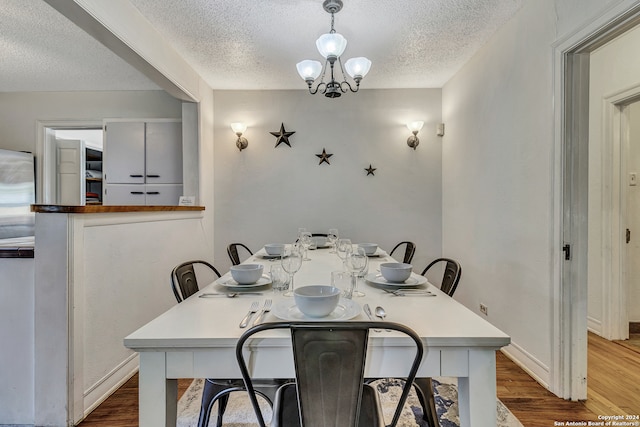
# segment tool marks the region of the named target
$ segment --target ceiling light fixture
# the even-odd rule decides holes
[[[342,0],[324,0],[323,7],[325,11],[331,14],[331,28],[330,32],[319,37],[316,43],[317,49],[326,60],[324,66],[319,61],[311,60],[303,60],[296,65],[299,75],[305,80],[311,94],[321,93],[330,98],[340,97],[342,93],[358,91],[360,82],[370,70],[371,61],[364,57],[352,58],[346,61],[343,68],[341,57],[347,45],[347,40],[340,34],[335,32],[334,25],[334,14],[339,12],[343,6]],[[337,61],[342,81],[336,81],[335,74],[338,67],[334,67]],[[355,88],[346,78],[345,70],[355,83]],[[325,76],[328,67],[330,71],[330,80],[325,82]],[[320,75],[321,76],[314,89],[313,86]]]

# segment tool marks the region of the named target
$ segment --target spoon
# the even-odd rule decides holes
[[[229,298],[233,298],[241,294],[236,292],[235,292],[232,292],[228,293],[205,293],[200,295],[199,297],[202,298],[214,297],[221,296],[225,296]],[[262,295],[262,293],[252,292],[245,292],[242,294],[249,295]]]
[[[385,321],[386,313],[386,312],[383,307],[379,306],[377,306],[374,311],[375,315],[381,319],[381,321]],[[387,329],[385,330],[388,332],[391,330]]]

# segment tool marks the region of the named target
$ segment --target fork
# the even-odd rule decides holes
[[[264,317],[265,313],[269,312],[271,308],[272,303],[272,299],[266,299],[263,308],[261,312],[256,318],[253,323],[253,326],[257,325]]]
[[[258,311],[259,303],[258,301],[254,301],[251,306],[248,312],[242,320],[240,324],[239,325],[240,328],[244,328],[248,326],[249,321],[252,316]]]
[[[395,296],[417,296],[432,297],[437,296],[429,291],[413,291],[401,290],[397,290],[395,291],[389,293],[391,293]]]

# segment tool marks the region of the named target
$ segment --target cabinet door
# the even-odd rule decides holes
[[[106,184],[103,200],[103,205],[145,205],[146,201],[146,189],[144,184]]]
[[[183,182],[182,156],[182,127],[180,122],[150,122],[146,124],[146,184],[175,184]]]
[[[182,195],[182,184],[146,184],[146,205],[161,206],[174,206],[178,205],[180,196]]]
[[[104,178],[107,183],[145,183],[145,122],[108,122],[106,125],[106,136],[103,160]]]

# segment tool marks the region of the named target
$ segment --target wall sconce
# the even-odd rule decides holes
[[[247,127],[245,123],[237,122],[235,123],[231,123],[231,127],[233,131],[237,136],[236,145],[240,151],[248,147],[248,140],[244,137],[241,136],[246,130]]]
[[[419,143],[419,139],[417,136],[418,133],[422,128],[425,122],[421,121],[415,121],[407,124],[408,129],[412,132],[413,136],[412,134],[407,140],[407,145],[412,148],[415,150]]]

